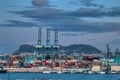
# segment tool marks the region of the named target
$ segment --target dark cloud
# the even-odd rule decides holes
[[[0,24],[1,28],[2,26],[7,27],[37,27],[38,25],[32,22],[27,22],[14,20],[8,20],[9,23],[4,24]]]
[[[73,33],[64,33],[61,35],[72,36],[79,36],[81,34]]]
[[[79,3],[75,1],[71,1],[68,3],[74,6],[75,4],[75,6],[78,5],[79,5]]]
[[[22,14],[23,17],[29,17],[31,18],[42,19],[40,20],[44,19],[42,20],[47,19],[67,19],[74,18],[72,16],[68,16],[67,12],[63,10],[51,8],[39,8],[41,9],[32,10],[28,10],[16,12],[12,12],[14,13],[17,14]]]
[[[113,7],[108,9],[107,8],[105,15],[110,16],[114,16],[112,17],[119,16],[120,16],[120,7]]]
[[[95,0],[80,0],[81,5],[88,7],[91,7],[89,6],[94,7],[98,7],[103,8],[105,6],[97,4],[93,2]]]
[[[94,18],[99,17],[115,17],[120,16],[120,7],[115,7],[113,8],[102,9],[100,8],[81,8],[75,11],[68,12],[67,15],[71,16],[82,17],[94,17],[92,18],[96,17]]]
[[[89,22],[78,19],[73,19],[73,20],[71,19],[67,20],[63,19],[61,20],[53,20],[49,21],[51,20],[45,20],[47,21],[40,20],[40,22],[42,22],[47,25],[48,23],[48,25],[51,29],[55,29],[56,28],[60,30],[58,31],[62,31],[77,32],[86,32],[95,33],[110,32],[120,32],[120,23],[110,22]],[[18,21],[9,20],[10,24],[4,24],[0,25],[0,26],[15,27],[39,27],[38,25],[32,22],[28,22]],[[63,34],[66,35],[72,35],[76,36],[80,34],[73,33],[71,34]],[[42,26],[44,25],[39,25]]]
[[[42,19],[69,19],[77,17],[77,18],[80,17],[89,17],[93,18],[100,17],[115,17],[120,16],[120,7],[116,7],[112,8],[103,9],[97,8],[81,8],[75,11],[66,11],[58,9],[50,8],[42,8],[34,10],[28,10],[16,12],[13,12],[17,14],[22,14],[23,17],[28,17],[35,18],[39,19],[37,18]]]
[[[110,22],[90,22],[79,20],[75,19],[77,20],[69,20],[65,21],[67,20],[62,20],[61,22],[57,21],[59,22],[55,21],[57,22],[52,22],[50,26],[53,26],[51,27],[56,28],[57,25],[57,28],[61,30],[62,31],[78,32],[88,32],[95,33],[110,32],[120,32],[120,23]]]
[[[95,8],[91,8],[89,7],[85,8],[81,8],[75,11],[66,11],[59,9],[52,8],[48,7],[50,2],[47,0],[32,0],[32,1],[33,6],[37,6],[41,7],[33,10],[28,10],[16,12],[13,12],[17,14],[22,14],[23,17],[27,17],[43,19],[61,19],[65,18],[63,19],[69,18],[67,19],[78,17],[76,18],[81,17],[107,17],[105,16],[109,17],[120,16],[120,7],[116,7],[110,8],[105,9],[103,5],[99,5],[99,7]],[[81,3],[87,5],[85,6],[90,5],[98,6],[96,5],[98,4],[93,4],[93,1],[95,0],[80,0]],[[71,1],[68,3],[73,4],[78,4],[74,1]]]
[[[28,10],[24,11],[14,12],[16,14],[20,14],[24,17],[33,18],[37,21],[42,22],[42,23],[47,25],[51,27],[52,28],[57,28],[61,30],[62,31],[69,31],[80,32],[78,31],[87,32],[93,32],[95,33],[100,32],[98,33],[103,32],[110,32],[115,31],[119,32],[120,28],[120,23],[108,22],[88,22],[81,19],[79,18],[82,17],[94,17],[92,18],[101,17],[107,16],[111,17],[117,15],[115,16],[120,16],[119,11],[116,11],[120,8],[117,7],[117,9],[115,8],[110,8],[106,10],[97,9],[91,8],[87,9],[89,8],[81,8],[76,11],[65,11],[57,9],[49,8],[42,8],[35,10]],[[42,24],[41,26],[43,26]]]
[[[79,31],[84,32],[91,32],[95,33],[108,32],[112,32],[112,31],[116,32],[120,32],[119,29],[120,31],[120,23],[110,22],[88,22],[81,19],[81,18],[86,17],[86,18],[90,17],[92,18],[105,17],[109,17],[120,16],[120,7],[109,8],[105,9],[99,7],[95,8],[81,8],[75,11],[66,11],[59,9],[52,8],[48,7],[44,7],[48,5],[48,2],[46,2],[48,0],[46,0],[42,2],[42,0],[32,0],[35,2],[31,2],[35,5],[33,6],[41,6],[41,5],[43,6],[38,9],[29,10],[13,12],[14,14],[18,14],[23,16],[22,17],[34,18],[32,19],[35,20],[39,22],[40,22],[44,23],[39,25],[43,26],[43,24],[45,24],[50,27],[53,28],[57,28],[62,31],[66,31],[81,32]],[[5,26],[15,26],[20,25],[18,26],[23,26],[22,23],[23,22],[18,22],[12,21],[11,23],[13,24],[2,25]],[[36,24],[27,22],[24,23],[23,21],[24,26],[25,25],[26,27],[26,25],[30,27],[36,26]],[[86,0],[85,1],[87,4],[90,3],[88,4],[93,4],[92,1],[94,0]],[[82,1],[84,1],[85,0],[81,0]],[[41,3],[40,4],[40,5],[37,4]]]
[[[35,6],[40,7],[48,7],[49,5],[49,1],[47,0],[32,0],[32,4]]]
[[[81,4],[85,6],[91,6],[93,3],[92,4],[93,0],[80,0]]]
[[[105,15],[105,11],[101,10],[101,9],[87,8],[81,8],[75,11],[68,12],[68,15],[72,16],[81,17],[101,17]]]

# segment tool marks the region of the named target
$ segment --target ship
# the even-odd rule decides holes
[[[2,65],[1,67],[0,65],[0,73],[6,73],[8,71],[4,69],[3,69]]]

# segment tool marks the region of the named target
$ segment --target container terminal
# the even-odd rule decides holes
[[[108,43],[106,46],[108,52],[101,54],[98,53],[88,54],[73,53],[74,55],[70,56],[72,55],[61,54],[59,42],[58,44],[58,31],[56,28],[54,31],[55,34],[54,43],[55,44],[51,45],[50,36],[50,31],[52,30],[48,29],[45,31],[47,32],[46,39],[46,43],[44,46],[42,43],[42,30],[43,29],[39,28],[38,33],[38,41],[36,47],[36,51],[33,53],[22,53],[18,55],[11,55],[7,54],[3,55],[0,55],[0,66],[1,66],[6,70],[9,72],[31,72],[48,73],[90,73],[88,74],[96,73],[100,74],[113,73],[120,73],[120,51],[117,49],[115,53],[113,55],[110,51]]]

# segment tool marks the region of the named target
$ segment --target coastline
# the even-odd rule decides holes
[[[41,73],[45,71],[56,72],[63,71],[61,72],[68,71],[66,72],[76,71],[81,72],[82,70],[86,70],[84,69],[68,69],[56,68],[52,69],[54,68],[46,68],[43,67],[39,68],[3,68],[5,69],[9,72],[37,72]]]
[[[61,73],[65,73],[69,74],[67,73],[74,74],[120,74],[120,72],[108,72],[98,71],[94,72],[87,69],[80,69],[82,68],[76,69],[75,68],[71,69],[59,68],[46,68],[40,67],[42,68],[6,68],[4,69],[8,71],[6,72],[15,73],[58,73],[59,74]]]

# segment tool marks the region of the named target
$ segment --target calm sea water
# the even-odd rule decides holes
[[[120,74],[49,74],[35,73],[0,73],[0,80],[120,80]]]

